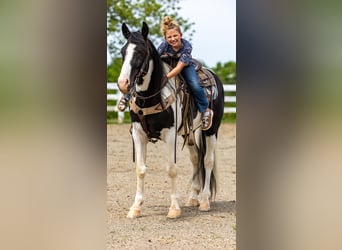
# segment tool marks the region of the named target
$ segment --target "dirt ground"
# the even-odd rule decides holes
[[[107,126],[107,201],[108,225],[107,250],[118,249],[227,249],[231,250],[236,249],[236,214],[235,210],[236,190],[236,125],[224,123],[220,128],[217,148],[218,186],[216,198],[211,204],[211,212],[199,212],[197,208],[189,208],[184,206],[187,200],[190,189],[190,184],[192,168],[186,147],[181,151],[182,139],[178,137],[177,163],[178,169],[177,185],[180,196],[179,202],[183,213],[180,218],[173,220],[166,218],[170,202],[170,181],[165,169],[165,163],[166,145],[160,141],[155,144],[148,143],[147,170],[145,177],[145,200],[142,210],[143,216],[134,220],[126,218],[130,207],[133,203],[136,187],[135,165],[132,161],[132,143],[128,124]]]

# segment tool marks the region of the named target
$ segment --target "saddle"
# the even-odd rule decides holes
[[[197,113],[197,107],[191,94],[184,78],[179,74],[180,81],[180,89],[184,92],[183,105],[183,117],[184,141],[183,148],[185,143],[186,139],[188,139],[188,145],[194,145],[194,135],[193,120]],[[217,87],[216,81],[213,75],[214,72],[207,68],[203,67],[202,63],[196,59],[193,58],[192,61],[194,64],[201,86],[205,89],[207,98],[211,109],[214,101],[217,97],[218,92]],[[160,56],[163,61],[170,65],[171,68],[174,68],[178,62],[179,58],[169,54]]]
[[[204,67],[200,64],[200,69],[199,67],[196,71],[196,66],[195,69],[199,78],[200,85],[204,87],[206,91],[206,95],[209,102],[210,103],[217,98],[217,94],[218,94],[217,88],[216,81],[211,70]],[[195,60],[194,59],[195,64],[196,62],[200,63],[199,61]]]
[[[217,88],[216,81],[213,75],[213,71],[203,66],[201,62],[198,60],[194,58],[192,58],[192,63],[194,64],[195,70],[197,73],[201,86],[205,88],[206,92],[207,100],[208,98],[209,103],[216,99],[218,93]],[[162,60],[171,66],[171,68],[174,68],[178,62],[179,58],[180,57],[170,54],[165,54],[161,56]],[[178,76],[181,78],[182,83],[185,83],[185,81],[181,75]]]

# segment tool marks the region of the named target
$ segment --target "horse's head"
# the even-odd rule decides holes
[[[125,23],[122,24],[122,32],[124,36],[127,40],[127,42],[121,50],[122,57],[123,59],[123,63],[118,81],[118,86],[121,92],[125,94],[129,92],[133,85],[138,84],[136,85],[142,84],[143,78],[147,73],[149,69],[150,54],[148,44],[148,38],[147,38],[149,31],[148,25],[144,21],[143,23],[141,32],[130,32],[130,31]]]

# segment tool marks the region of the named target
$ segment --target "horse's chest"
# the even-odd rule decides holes
[[[170,107],[165,110],[159,113],[150,115],[143,116],[139,116],[139,115],[131,111],[131,118],[132,122],[140,122],[144,130],[149,138],[155,138],[160,139],[161,131],[162,129],[169,128],[173,126],[174,126],[174,116],[172,108],[171,109]]]

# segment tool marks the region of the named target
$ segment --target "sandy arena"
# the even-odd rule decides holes
[[[236,189],[236,124],[224,123],[220,127],[217,147],[218,187],[215,201],[211,203],[211,212],[199,212],[197,208],[189,208],[184,206],[187,200],[190,189],[190,184],[192,168],[188,155],[188,151],[186,147],[181,151],[182,138],[178,137],[177,161],[178,171],[177,185],[180,197],[179,201],[182,211],[181,217],[173,220],[166,217],[170,203],[170,180],[165,169],[166,144],[160,141],[155,144],[149,143],[147,152],[147,170],[145,178],[145,200],[142,210],[143,216],[137,219],[128,219],[126,216],[134,199],[136,187],[135,165],[132,160],[132,140],[129,133],[130,124],[114,125],[107,125],[107,197],[108,229],[107,250],[118,249],[227,249],[231,250],[236,249],[236,218],[235,211]]]

